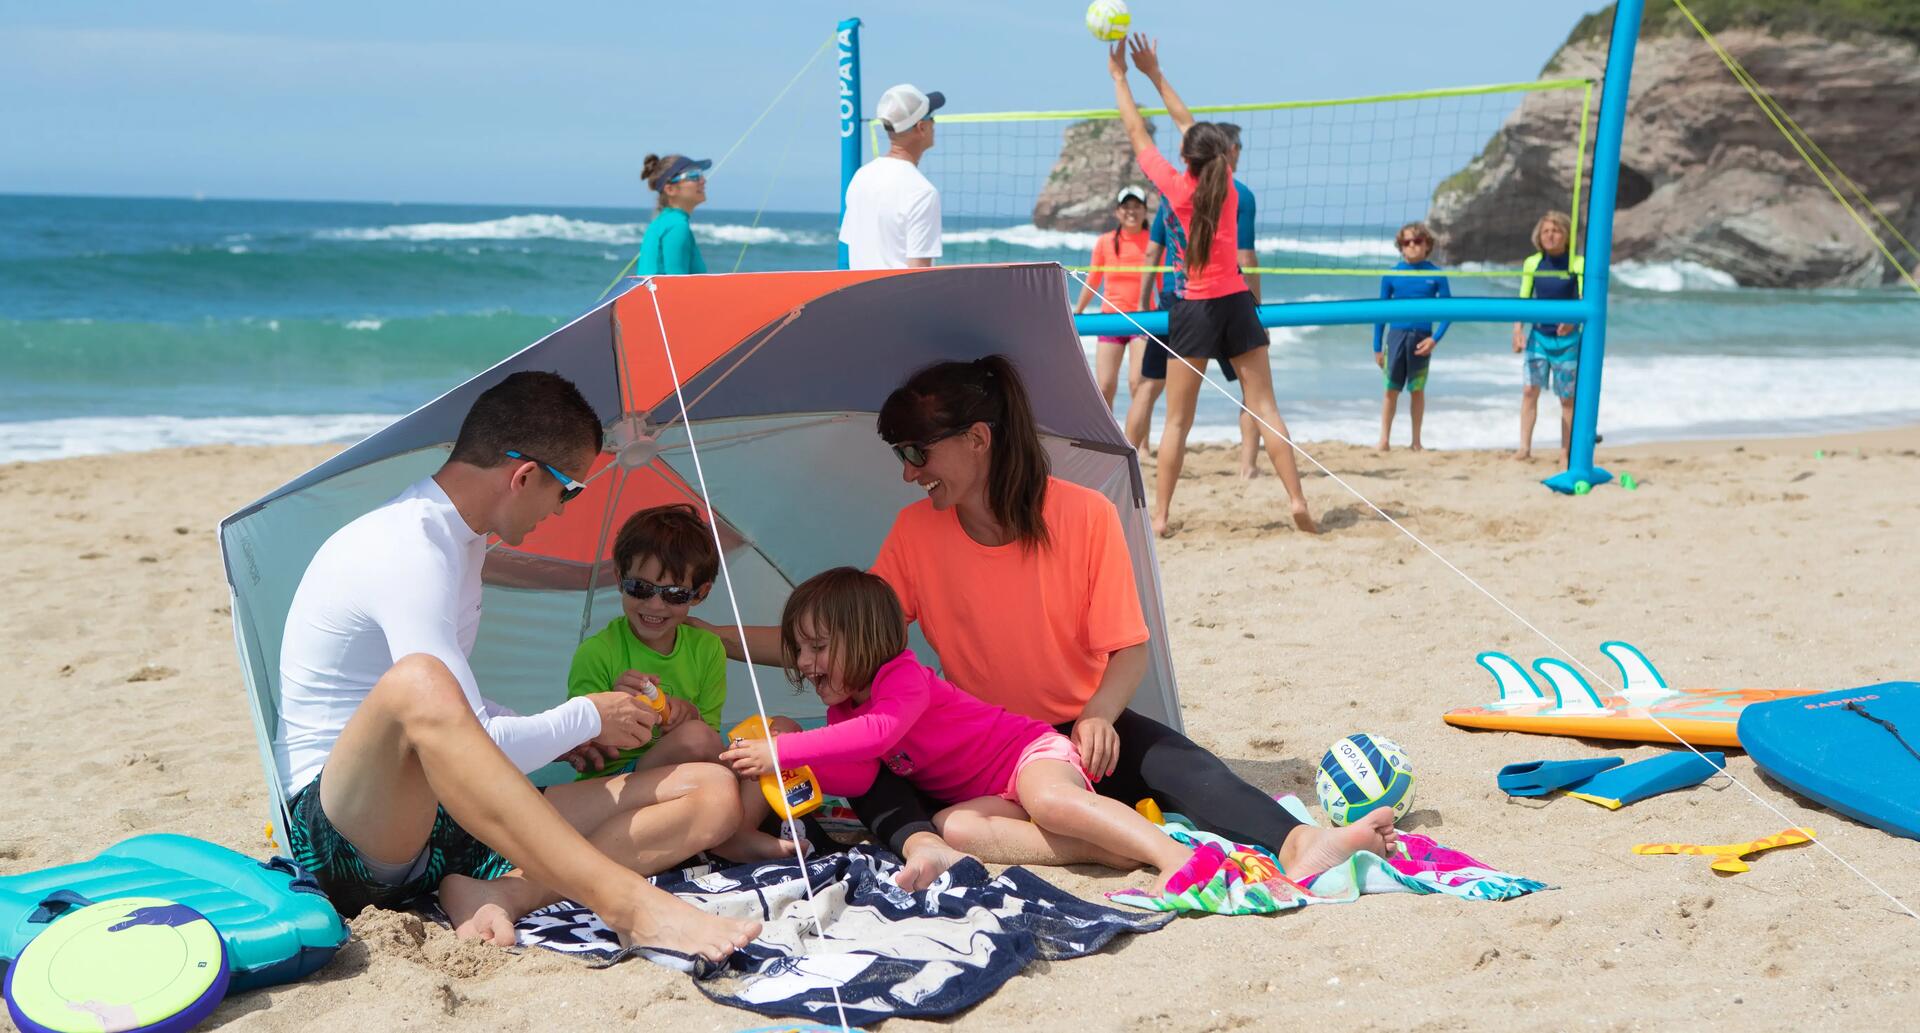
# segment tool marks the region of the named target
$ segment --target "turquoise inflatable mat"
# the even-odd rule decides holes
[[[0,878],[0,959],[10,963],[33,938],[66,913],[92,903],[127,897],[159,897],[182,904],[205,916],[218,929],[226,945],[234,991],[292,982],[322,968],[349,937],[344,923],[311,875],[286,858],[260,861],[214,844],[180,834],[149,834],[125,840],[88,861]]]

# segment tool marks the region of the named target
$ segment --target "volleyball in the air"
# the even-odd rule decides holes
[[[1103,41],[1116,41],[1126,38],[1130,25],[1130,13],[1123,0],[1094,0],[1086,10],[1085,25],[1094,37]]]
[[[1315,780],[1316,791],[1323,808],[1335,826],[1345,826],[1378,808],[1391,808],[1396,818],[1404,817],[1411,806],[1415,776],[1405,752],[1396,744],[1381,736],[1357,733],[1335,742],[1320,761]]]

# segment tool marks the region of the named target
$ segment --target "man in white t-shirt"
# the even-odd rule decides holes
[[[931,266],[942,253],[940,195],[918,168],[921,157],[935,144],[933,113],[945,103],[941,92],[924,93],[909,83],[887,89],[877,105],[877,117],[885,128],[890,144],[888,152],[860,168],[849,182],[839,240],[847,246],[850,269],[910,268]]]
[[[515,918],[563,896],[580,900],[631,941],[722,960],[757,934],[760,925],[706,914],[649,884],[645,877],[725,839],[740,822],[737,779],[718,764],[690,764],[537,790],[524,774],[593,742],[616,748],[641,745],[658,719],[632,692],[614,691],[570,699],[540,714],[520,715],[481,696],[468,658],[480,629],[481,572],[490,536],[513,546],[580,492],[603,442],[601,419],[572,383],[553,373],[525,371],[508,376],[477,397],[441,470],[334,533],[313,556],[289,607],[280,656],[280,714],[273,747],[289,793],[289,848],[345,915],[367,906],[397,908],[435,892],[459,933],[511,946]]]

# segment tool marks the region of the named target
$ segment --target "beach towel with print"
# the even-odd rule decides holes
[[[1242,845],[1196,829],[1175,814],[1163,828],[1170,836],[1196,849],[1196,857],[1169,882],[1169,892],[1159,896],[1135,888],[1107,894],[1113,901],[1152,911],[1224,914],[1269,914],[1314,904],[1349,903],[1363,894],[1393,892],[1448,895],[1477,900],[1503,900],[1550,888],[1545,883],[1501,871],[1417,833],[1401,833],[1402,855],[1388,859],[1364,850],[1333,869],[1298,883],[1281,874],[1275,855],[1264,847]],[[1296,797],[1286,796],[1278,801],[1303,822],[1313,824],[1311,816]]]
[[[957,1014],[986,998],[1032,961],[1069,959],[1096,952],[1117,935],[1152,931],[1173,917],[1128,913],[1082,900],[1017,867],[992,878],[979,862],[969,859],[953,867],[924,892],[906,893],[891,882],[900,862],[889,853],[865,846],[811,859],[806,866],[821,917],[817,926],[798,863],[783,861],[665,873],[654,883],[710,913],[756,919],[765,924],[761,936],[718,967],[678,953],[644,948],[625,950],[595,914],[571,902],[540,909],[518,922],[518,942],[610,962],[634,954],[693,975],[700,990],[715,1001],[772,1016],[838,1023],[833,991],[837,988],[850,1024],[869,1025],[891,1017],[937,1017]]]

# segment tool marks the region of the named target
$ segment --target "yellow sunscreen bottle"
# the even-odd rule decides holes
[[[667,700],[659,684],[654,684],[643,687],[638,694],[659,716],[664,721],[668,715],[668,707]]]
[[[810,767],[802,766],[768,773],[761,776],[760,783],[763,794],[774,811],[784,819],[803,816],[818,808],[823,801],[823,795]],[[729,733],[731,739],[759,739],[768,737],[767,729],[761,717],[756,715],[739,723]]]

